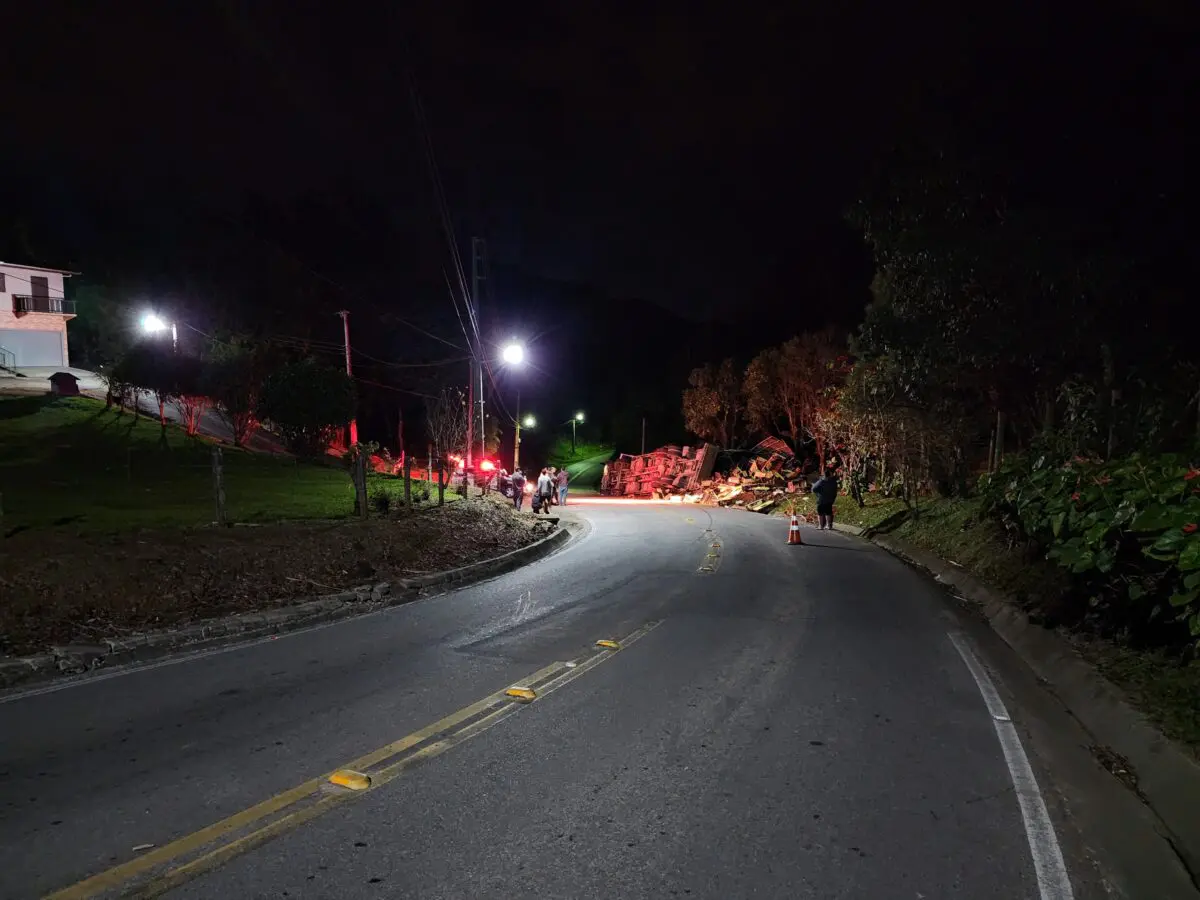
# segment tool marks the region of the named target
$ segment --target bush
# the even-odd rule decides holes
[[[370,498],[371,505],[376,512],[382,516],[386,516],[390,513],[392,499],[390,494],[385,490],[381,490],[373,493]]]
[[[257,413],[263,420],[270,420],[283,436],[291,450],[301,456],[314,456],[320,454],[328,444],[336,428],[347,424],[354,416],[356,401],[354,382],[344,371],[320,365],[310,359],[286,365],[272,372],[266,379],[257,403]]]
[[[1135,455],[1107,463],[1078,457],[1055,462],[1047,456],[1013,458],[980,483],[984,509],[1011,530],[1047,549],[1047,558],[1068,570],[1087,598],[1098,625],[1134,636],[1151,634],[1154,622],[1168,625],[1162,635],[1167,641],[1200,639],[1200,471],[1178,455],[1143,456]]]
[[[212,398],[218,415],[230,429],[235,446],[243,447],[257,426],[257,407],[268,362],[261,351],[238,345],[222,346],[205,368],[202,394]]]

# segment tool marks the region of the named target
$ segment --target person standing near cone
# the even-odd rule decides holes
[[[812,491],[817,500],[817,510],[819,530],[833,530],[834,508],[839,487],[837,478],[827,469],[818,480],[812,485]]]

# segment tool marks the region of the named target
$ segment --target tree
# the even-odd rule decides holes
[[[443,387],[437,396],[426,400],[426,415],[429,434],[434,444],[438,456],[442,457],[449,452],[464,450],[466,441],[468,408],[464,394],[460,389]]]
[[[155,396],[159,410],[159,417],[164,439],[167,422],[165,415],[165,404],[178,395],[177,362],[170,346],[164,342],[155,340],[144,340],[132,346],[113,369],[110,383],[129,385],[136,390],[149,392]]]
[[[486,454],[493,457],[498,454],[501,442],[501,437],[499,421],[495,415],[488,414],[485,416],[484,441]]]
[[[202,414],[212,401],[204,393],[208,380],[206,362],[199,357],[188,355],[179,355],[176,359],[176,383],[175,406],[184,424],[187,436],[196,436]]]
[[[689,376],[689,387],[683,391],[683,412],[687,429],[704,440],[712,441],[727,448],[740,438],[743,428],[745,407],[741,380],[732,359],[726,358],[718,367],[710,364],[692,370]]]
[[[257,425],[258,402],[267,369],[267,361],[262,350],[250,347],[243,343],[214,344],[213,356],[207,368],[205,394],[212,398],[218,415],[230,429],[235,446],[244,446]]]
[[[826,446],[834,436],[831,430],[833,420],[829,415],[849,365],[841,340],[834,331],[827,329],[819,332],[797,336],[780,346],[762,351],[748,366],[744,381],[744,391],[747,409],[752,423],[761,430],[771,434],[786,434],[797,453],[807,443],[813,442],[821,468],[825,466]]]
[[[336,429],[349,423],[355,416],[356,394],[353,379],[340,369],[323,366],[309,359],[283,365],[265,378],[256,406],[256,413],[261,420],[269,420],[278,430],[291,450],[300,456],[316,456],[324,450]]]
[[[72,286],[71,297],[75,301],[77,314],[68,331],[71,361],[76,365],[99,371],[110,369],[118,363],[131,348],[133,331],[131,327],[132,309],[115,296],[115,292],[100,284],[85,281]]]

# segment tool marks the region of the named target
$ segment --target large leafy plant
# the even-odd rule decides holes
[[[1012,459],[981,483],[986,508],[1007,525],[1046,548],[1048,558],[1070,571],[1089,592],[1093,608],[1111,621],[1151,620],[1167,614],[1186,627],[1191,638],[1200,638],[1200,470],[1178,455],[1145,456],[1135,455],[1108,463],[1078,457],[1055,461],[1045,456]]]

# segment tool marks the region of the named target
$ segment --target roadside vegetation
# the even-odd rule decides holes
[[[725,446],[744,446],[767,434],[782,438],[817,468],[836,469],[842,485],[836,519],[847,524],[879,526],[955,562],[1014,596],[1034,621],[1062,630],[1171,734],[1196,745],[1200,732],[1200,343],[1188,328],[1191,288],[1172,280],[1158,261],[1165,247],[1146,245],[1138,234],[1101,233],[1067,206],[1049,207],[1021,187],[999,160],[940,143],[935,134],[920,146],[897,148],[904,157],[881,171],[850,215],[874,255],[873,301],[853,334],[828,328],[800,334],[742,361],[727,359],[694,369],[683,392],[683,414],[691,432]],[[812,498],[800,496],[780,511],[812,514]]]
[[[848,495],[840,498],[835,507],[835,522],[865,529],[875,527],[904,512],[905,507],[902,501],[875,494],[867,494],[864,498],[864,505],[860,506]],[[815,524],[817,520],[815,496],[808,492],[803,492],[786,499],[773,509],[773,514],[790,516],[794,513],[806,521]]]
[[[99,532],[168,526],[192,527],[211,524],[215,516],[212,441],[187,434],[185,429],[82,397],[57,399],[45,396],[0,397],[0,494],[3,504],[0,533],[9,536],[30,529]],[[221,451],[228,519],[233,522],[258,523],[302,519],[337,519],[355,515],[355,491],[344,462],[334,457],[305,459],[275,454],[261,454],[226,446]],[[403,478],[369,473],[368,493],[374,505],[399,509],[403,504]],[[424,506],[437,500],[437,485],[415,482],[410,493]],[[457,499],[456,493],[446,491],[447,502]]]
[[[547,465],[559,468],[567,468],[572,477],[571,486],[576,489],[593,489],[599,486],[604,469],[604,463],[615,454],[615,448],[610,444],[577,442],[573,450],[570,438],[561,438],[556,441],[547,457]]]
[[[437,486],[414,480],[406,507],[403,477],[368,474],[369,519],[356,516],[355,491],[346,464],[337,458],[307,459],[222,448],[229,527],[214,527],[213,443],[179,428],[89,398],[0,397],[0,655],[40,652],[53,643],[89,642],[230,613],[266,608],[306,597],[467,564],[522,547],[543,533],[531,516],[519,516],[507,502],[492,496],[464,502],[447,490],[445,507],[437,507]]]

